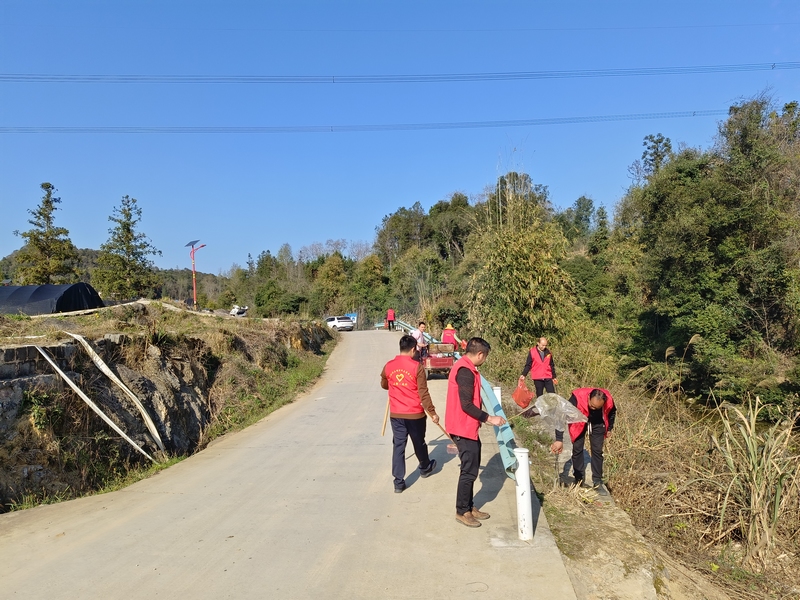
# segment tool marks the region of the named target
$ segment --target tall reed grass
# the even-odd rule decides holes
[[[791,432],[800,412],[782,419],[768,427],[758,421],[766,407],[757,395],[754,400],[750,398],[740,407],[723,403],[717,410],[721,429],[720,433],[711,435],[713,446],[721,460],[713,463],[701,480],[717,488],[719,495],[719,520],[715,540],[720,540],[734,531],[745,547],[744,563],[759,570],[764,568],[775,548],[778,523],[786,516],[798,493],[798,475],[800,471],[800,456]]]

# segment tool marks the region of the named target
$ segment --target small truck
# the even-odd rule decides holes
[[[430,343],[428,347],[428,355],[424,360],[423,364],[427,379],[432,373],[448,375],[455,361],[455,346],[452,344]]]

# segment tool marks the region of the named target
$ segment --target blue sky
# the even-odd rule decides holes
[[[721,116],[445,130],[302,133],[109,133],[108,127],[263,127],[352,126],[502,121],[727,109],[732,103],[768,90],[779,104],[800,99],[800,69],[696,74],[423,83],[150,83],[0,82],[0,257],[22,245],[12,231],[29,229],[27,210],[38,205],[42,181],[54,183],[62,200],[57,218],[78,247],[98,248],[108,238],[109,216],[123,194],[137,198],[144,214],[141,229],[164,254],[155,261],[162,268],[191,266],[185,243],[198,238],[208,246],[196,254],[198,271],[217,273],[266,249],[275,253],[284,242],[294,249],[330,239],[371,242],[383,216],[419,201],[426,209],[458,190],[475,199],[504,172],[523,171],[549,188],[553,205],[564,209],[583,194],[611,210],[629,185],[627,166],[641,156],[643,136],[661,132],[676,144],[711,146]],[[99,1],[1,0],[0,5],[0,75],[204,76],[379,76],[691,67],[800,61],[800,3],[724,0],[654,2],[370,1],[307,2]],[[8,133],[14,127],[91,127],[100,133]]]

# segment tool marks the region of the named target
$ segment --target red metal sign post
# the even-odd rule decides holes
[[[207,245],[203,244],[195,248],[195,244],[200,240],[194,240],[194,241],[187,243],[186,247],[191,247],[190,253],[192,265],[192,273],[193,295],[193,307],[196,312],[197,309],[197,300],[196,281],[195,258],[195,252],[200,249]]]

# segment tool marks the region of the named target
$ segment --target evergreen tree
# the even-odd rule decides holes
[[[137,204],[137,200],[126,195],[122,197],[120,206],[115,208],[109,219],[116,225],[109,229],[109,238],[101,247],[98,263],[92,274],[92,282],[102,296],[118,300],[129,299],[144,296],[152,293],[158,282],[149,255],[161,255],[161,252],[154,247],[146,235],[136,230],[137,226],[141,219],[141,209]]]
[[[68,229],[54,226],[54,214],[61,199],[53,196],[55,189],[51,183],[46,182],[41,184],[44,195],[37,209],[27,211],[34,217],[28,221],[34,228],[24,232],[13,232],[25,240],[26,244],[20,251],[17,278],[25,285],[68,283],[76,282],[78,278],[77,264],[79,260],[77,251],[70,239]]]
[[[672,147],[670,138],[666,138],[660,132],[656,135],[650,134],[644,138],[643,145],[646,148],[642,155],[643,167],[646,174],[651,175],[658,172],[663,165],[669,160],[672,155]]]

